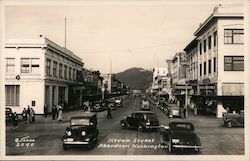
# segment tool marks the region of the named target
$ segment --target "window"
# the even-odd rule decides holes
[[[211,49],[211,34],[208,38],[208,49]]]
[[[204,75],[206,75],[206,62],[204,62]]]
[[[39,58],[22,58],[21,61],[21,73],[26,73],[39,74]]]
[[[213,58],[213,64],[214,72],[216,72],[216,58]]]
[[[200,64],[200,76],[202,76],[202,64]]]
[[[59,67],[59,77],[62,78],[62,70],[63,66],[60,62]]]
[[[6,85],[5,88],[5,105],[8,106],[19,106],[20,89],[20,86],[18,85]]]
[[[30,71],[30,65],[29,58],[22,58],[21,61],[21,73],[29,73]]]
[[[7,74],[11,74],[15,73],[15,59],[13,58],[6,58],[6,72]]]
[[[214,40],[214,44],[212,45],[217,46],[217,32],[216,30],[213,34],[214,39],[212,40]]]
[[[202,43],[200,43],[199,46],[200,54],[202,54]]]
[[[32,58],[31,61],[31,73],[35,74],[39,74],[39,58]]]
[[[208,71],[210,75],[211,73],[211,60],[209,60],[208,63]]]
[[[64,65],[64,78],[67,79],[68,78],[67,73],[67,67],[68,66]]]
[[[224,71],[244,71],[244,56],[224,56]]]
[[[73,69],[73,80],[76,80],[76,71],[77,70]]]
[[[46,61],[46,75],[50,76],[51,74],[50,69],[51,71],[51,61],[52,60],[48,59]]]
[[[53,61],[53,76],[56,77],[57,77],[57,64],[59,64],[55,61]]]
[[[224,32],[224,43],[227,44],[243,44],[244,40],[244,30],[242,29],[225,29]]]
[[[73,68],[69,67],[69,78],[71,81],[72,77],[72,72],[71,74],[72,69]]]
[[[206,39],[204,39],[203,42],[203,51],[206,52]]]

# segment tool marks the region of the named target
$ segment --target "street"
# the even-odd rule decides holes
[[[82,148],[71,148],[68,150],[63,150],[61,139],[65,132],[65,128],[69,125],[69,120],[71,116],[81,115],[82,111],[81,110],[64,113],[64,121],[60,122],[51,119],[51,114],[46,118],[43,116],[37,116],[35,124],[27,124],[19,123],[18,129],[12,129],[12,125],[8,125],[6,128],[6,155],[163,155],[184,154],[182,153],[169,153],[166,146],[160,145],[159,138],[159,132],[139,132],[135,129],[122,129],[120,125],[120,120],[124,117],[139,109],[140,103],[139,97],[134,99],[129,99],[123,100],[123,107],[117,109],[112,111],[112,119],[106,119],[107,111],[97,113],[98,121],[99,136],[97,145],[92,149],[90,150]],[[203,147],[198,155],[244,155],[244,128],[228,128],[222,127],[222,119],[215,118],[214,116],[194,116],[190,111],[186,119],[194,124],[196,132],[200,138]],[[151,110],[156,113],[161,125],[168,125],[170,119],[160,110],[155,106],[151,104]],[[18,138],[19,140],[24,137],[26,140],[24,144],[18,142]],[[182,118],[173,118],[177,120]]]

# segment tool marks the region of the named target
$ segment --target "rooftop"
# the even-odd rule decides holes
[[[195,31],[194,35],[196,36],[209,24],[215,19],[218,18],[243,18],[243,5],[241,4],[222,5],[221,4],[214,8],[213,13],[201,24],[200,24],[199,28]]]

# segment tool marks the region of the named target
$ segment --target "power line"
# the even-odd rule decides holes
[[[177,42],[165,43],[154,45],[144,47],[136,48],[118,49],[112,50],[108,50],[92,51],[86,51],[82,53],[87,54],[95,54],[106,53],[121,52],[127,53],[127,52],[131,54],[132,52],[133,51],[138,50],[142,50],[146,49],[159,47],[164,46],[173,45],[177,45],[186,43],[189,41],[181,41]]]

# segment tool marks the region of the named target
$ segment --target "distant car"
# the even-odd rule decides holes
[[[93,103],[91,108],[91,112],[100,112],[105,110],[103,106],[102,107],[102,102],[101,101],[97,101]]]
[[[194,125],[190,122],[186,122],[184,121],[180,122],[174,121],[176,122],[171,122],[170,121],[169,126],[162,126],[160,129],[160,140],[161,144],[169,145],[168,146],[168,151],[171,152],[172,152],[177,149],[182,149],[180,150],[188,149],[195,150],[195,152],[199,152],[202,147],[201,144],[200,139],[196,133],[194,131]]]
[[[169,118],[180,117],[181,116],[180,111],[180,109],[177,105],[173,104],[174,105],[170,105],[169,111],[168,114]]]
[[[86,112],[81,116],[77,116],[71,117],[70,122],[70,126],[66,128],[65,134],[62,139],[63,145],[63,149],[66,150],[70,148],[70,146],[78,145],[82,146],[86,146],[90,149],[94,147],[94,146],[97,142],[99,132],[97,128],[97,117],[95,113]]]
[[[116,107],[122,107],[122,102],[121,98],[117,98],[116,97],[115,102]]]
[[[141,110],[143,110],[150,111],[150,107],[149,102],[148,100],[142,100],[141,105],[140,111]]]
[[[13,112],[11,108],[5,108],[5,119],[6,121],[10,121],[12,118]]]
[[[229,128],[234,127],[244,127],[244,111],[239,112],[241,113],[228,113],[223,115],[223,118],[224,126]]]
[[[157,118],[156,114],[150,111],[136,111],[138,112],[134,112],[130,115],[121,120],[120,123],[122,128],[136,128],[140,131],[143,131],[149,129],[158,129],[159,127],[159,122]]]

